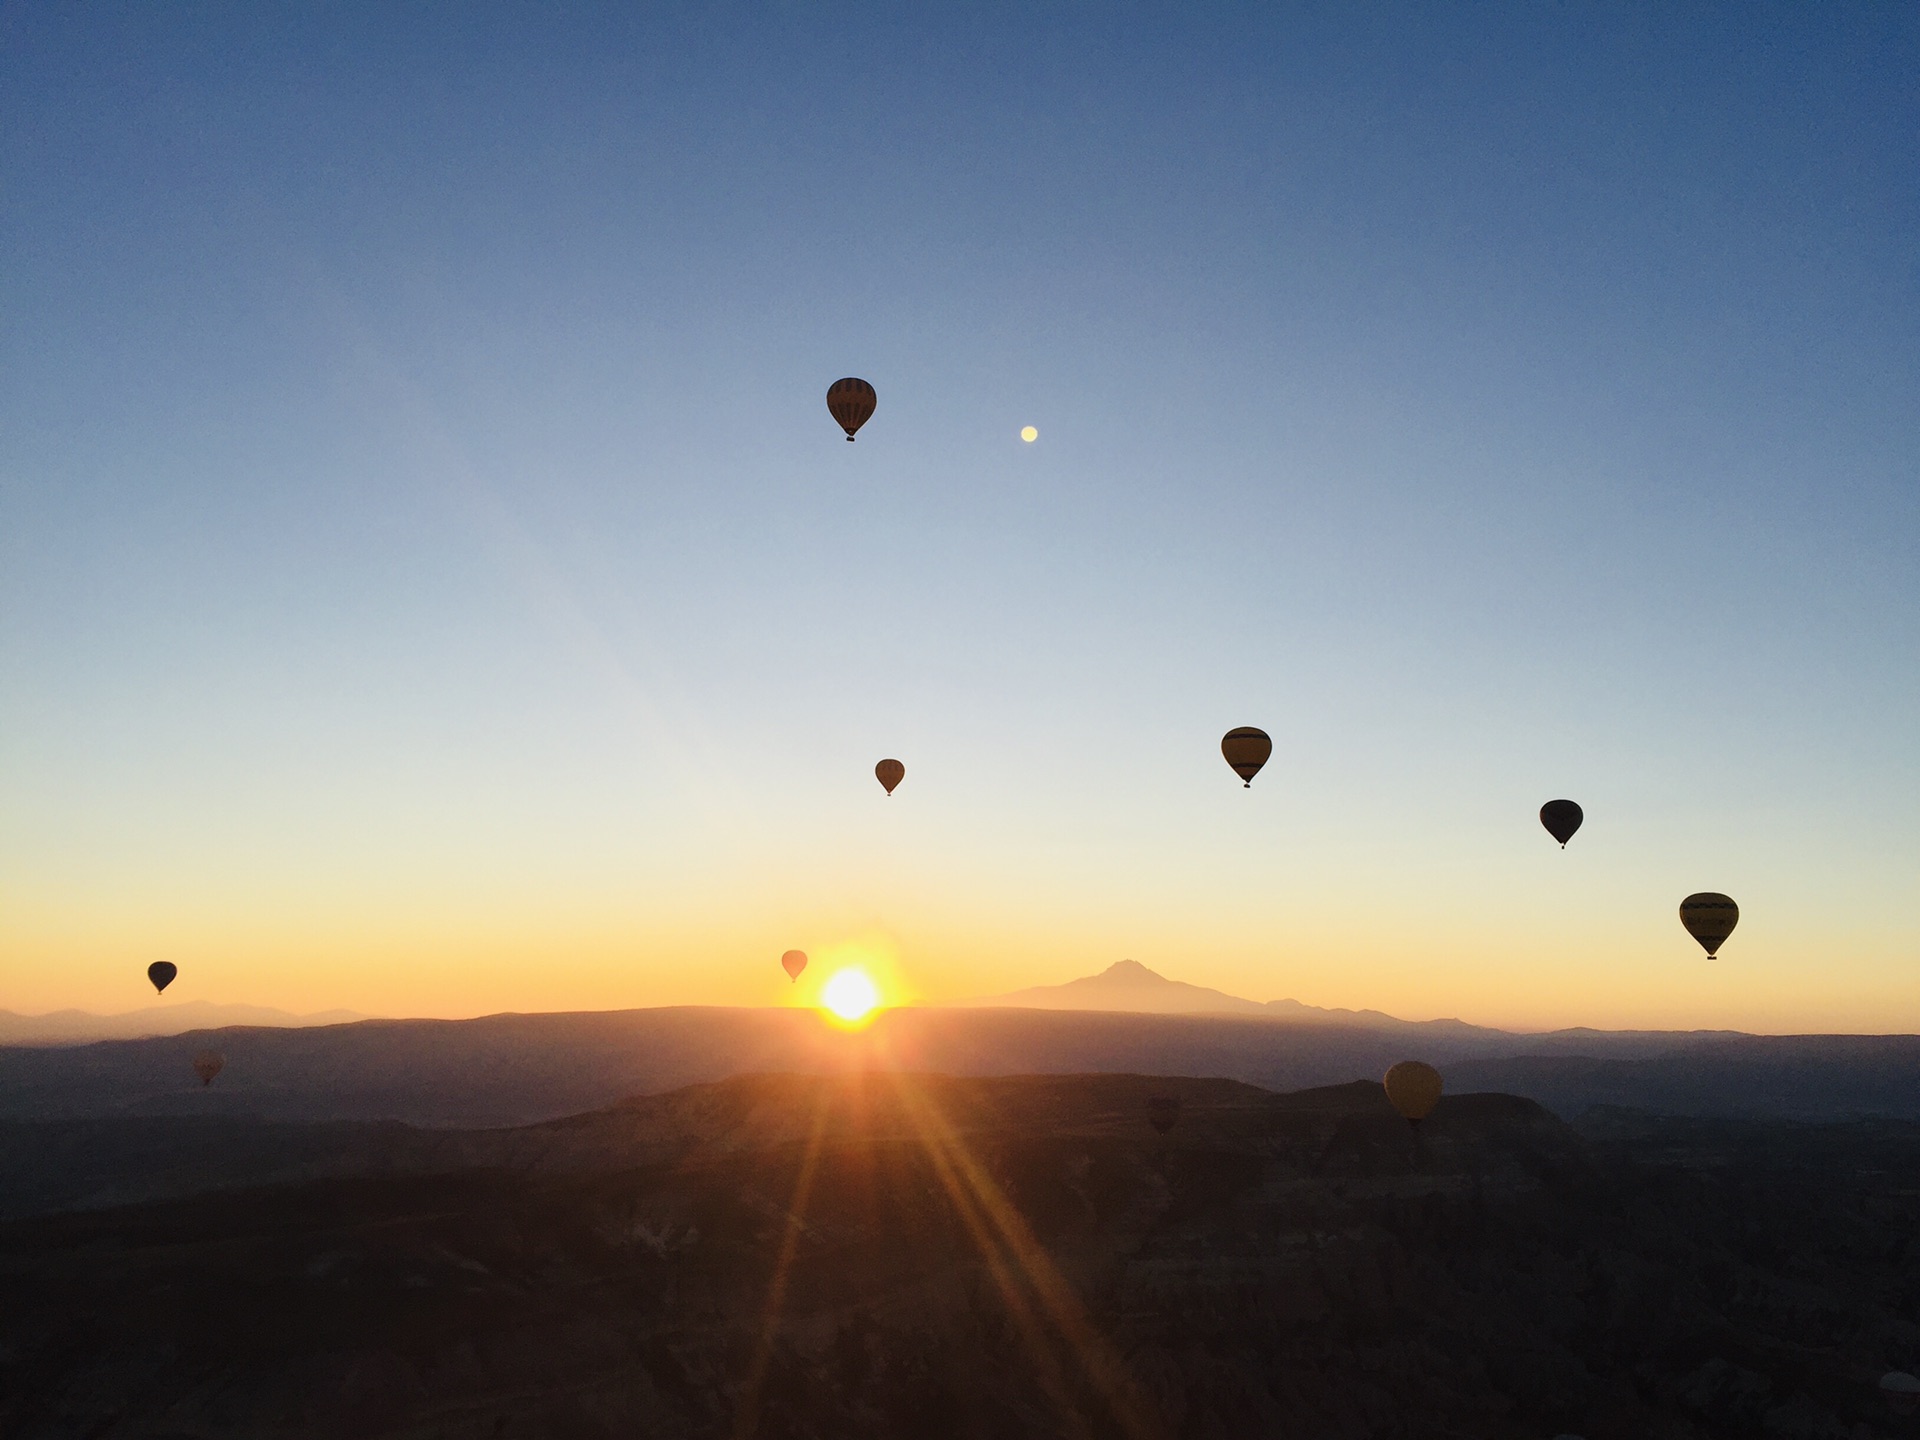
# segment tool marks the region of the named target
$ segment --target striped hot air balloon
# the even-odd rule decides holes
[[[1272,742],[1266,732],[1254,727],[1239,727],[1229,731],[1222,739],[1221,750],[1228,764],[1243,781],[1246,788],[1268,760],[1272,750]]]
[[[845,430],[847,442],[854,442],[855,434],[873,414],[877,405],[877,393],[867,381],[854,377],[846,377],[834,382],[827,393],[827,406],[834,420]]]
[[[1739,917],[1739,907],[1729,896],[1715,892],[1698,892],[1687,897],[1680,903],[1679,914],[1683,926],[1705,950],[1709,958],[1717,958],[1717,952],[1736,927]]]

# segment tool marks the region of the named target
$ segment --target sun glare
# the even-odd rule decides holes
[[[878,988],[864,970],[856,968],[847,968],[838,971],[827,980],[821,992],[821,1004],[842,1022],[854,1023],[866,1019],[880,1002]]]

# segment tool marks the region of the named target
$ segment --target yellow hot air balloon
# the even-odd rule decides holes
[[[789,950],[782,955],[781,964],[791,980],[796,981],[807,966],[809,957],[801,950]]]
[[[875,767],[875,774],[889,796],[904,778],[905,767],[899,760],[890,758],[881,760]]]
[[[1738,924],[1739,912],[1737,904],[1728,896],[1714,892],[1700,892],[1688,896],[1680,903],[1679,914],[1683,926],[1705,950],[1709,958],[1717,958],[1717,951]]]
[[[827,396],[828,409],[835,420],[845,431],[848,442],[853,442],[856,432],[873,414],[878,403],[875,389],[867,381],[854,377],[846,377],[835,382],[830,386]]]
[[[1251,781],[1269,759],[1272,749],[1271,738],[1263,731],[1254,727],[1238,727],[1227,732],[1220,744],[1223,756],[1234,771],[1242,778],[1246,788],[1250,788]]]
[[[1428,1064],[1418,1061],[1403,1061],[1395,1064],[1386,1072],[1383,1082],[1387,1097],[1401,1115],[1410,1122],[1418,1122],[1432,1112],[1441,1096],[1443,1085],[1439,1072]]]

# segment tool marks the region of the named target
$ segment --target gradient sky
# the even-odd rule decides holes
[[[178,998],[405,1015],[789,999],[780,951],[867,957],[898,997],[940,1000],[1068,979],[1124,957],[1244,995],[1508,1024],[1920,1031],[1920,13],[1910,6],[628,6],[10,6],[0,31],[0,1007],[135,1009],[151,959],[179,963]],[[1676,903],[1701,888],[1734,894],[1744,919],[1716,963],[1679,929]],[[841,442],[822,397],[843,373],[873,381],[880,409],[855,446]],[[1276,756],[1249,793],[1220,760],[1218,736],[1241,723],[1270,731]],[[1556,795],[1585,805],[1587,826],[1563,854],[1533,818]],[[870,772],[888,754],[909,770],[890,800]]]

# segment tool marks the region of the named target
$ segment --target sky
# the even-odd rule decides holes
[[[1920,1031],[1920,12],[1902,5],[1550,6],[26,5],[0,9],[0,1008],[126,1010],[152,1002],[147,963],[180,965],[167,998],[409,1015],[801,1000],[838,964],[865,963],[892,1001],[940,1001],[1068,980],[1124,958],[1240,995],[1504,1025]],[[1742,924],[1711,962],[1679,927],[1677,902],[1700,889],[1734,895]],[[850,446],[825,412],[825,388],[845,374],[876,386],[878,412]],[[1217,745],[1238,724],[1270,732],[1274,758],[1244,790]],[[1534,816],[1563,795],[1588,817],[1563,853]],[[871,772],[888,755],[908,772],[889,798]],[[816,961],[799,987],[778,966],[793,946]]]

